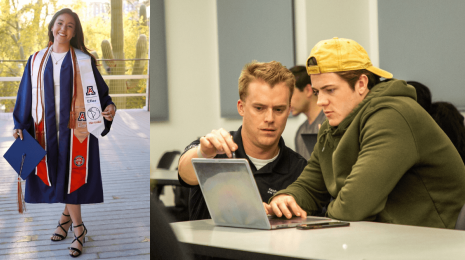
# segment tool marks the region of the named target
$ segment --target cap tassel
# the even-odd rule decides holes
[[[22,214],[26,211],[26,205],[24,199],[24,195],[22,191],[22,189],[21,180],[19,176],[18,178],[18,211],[21,215]]]
[[[20,170],[20,172],[18,176],[18,182],[17,193],[17,197],[18,211],[21,215],[22,214],[26,211],[26,204],[24,200],[24,195],[22,191],[22,187],[21,182],[22,182],[20,176],[22,172],[22,169],[26,155],[27,154],[23,154],[22,156],[22,160]]]

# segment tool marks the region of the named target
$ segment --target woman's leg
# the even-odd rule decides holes
[[[79,205],[67,204],[67,208],[71,216],[72,222],[73,220],[74,232],[75,236],[78,237],[84,232],[84,226],[75,227],[83,223],[82,221],[81,212],[81,205]],[[74,241],[70,246],[78,249],[82,251],[82,247],[83,247],[78,241]],[[79,255],[78,251],[70,250],[70,254],[77,255]],[[79,240],[83,243],[84,243],[85,233]]]
[[[63,213],[60,218],[59,223],[61,223],[63,228],[66,230],[66,234],[63,230],[63,229],[58,226],[55,231],[55,234],[59,234],[65,237],[67,236],[67,232],[72,223],[71,219],[70,218],[68,209],[66,205],[63,211]],[[59,241],[63,239],[62,238],[58,236],[54,235],[52,235],[51,239],[55,241]]]

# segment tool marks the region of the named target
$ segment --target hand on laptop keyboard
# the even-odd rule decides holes
[[[307,213],[300,207],[292,196],[284,194],[283,194],[276,196],[270,203],[268,210],[266,205],[265,208],[267,211],[267,215],[269,211],[271,215],[275,215],[278,217],[284,216],[288,219],[292,218],[293,215],[303,217],[301,218],[305,218],[307,217]]]
[[[267,215],[273,215],[272,212],[271,206],[268,204],[264,202],[263,203],[264,207]]]

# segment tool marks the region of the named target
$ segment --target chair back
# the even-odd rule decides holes
[[[164,153],[160,159],[158,163],[157,168],[163,169],[167,169],[169,170],[172,164],[175,157],[180,154],[180,151],[176,151],[169,151]]]
[[[465,205],[464,205],[461,210],[458,217],[455,227],[456,230],[465,230]]]

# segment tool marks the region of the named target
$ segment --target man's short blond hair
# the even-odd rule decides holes
[[[261,80],[267,83],[273,88],[277,84],[284,82],[288,88],[290,92],[289,103],[291,99],[293,94],[295,83],[295,78],[292,72],[289,70],[279,62],[275,61],[267,62],[268,63],[253,61],[245,65],[243,69],[239,78],[239,95],[241,100],[244,101],[247,96],[248,92],[248,88],[249,84],[255,80]]]

